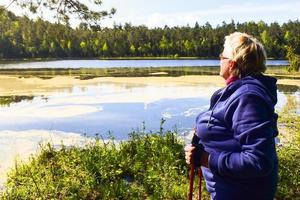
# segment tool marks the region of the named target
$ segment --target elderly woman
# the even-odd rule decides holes
[[[200,139],[199,145],[203,146],[204,151],[197,151],[197,148],[190,145],[186,146],[186,161],[189,165],[192,160],[195,165],[201,166],[202,172],[206,183],[206,187],[214,200],[273,200],[277,184],[278,163],[276,154],[274,137],[278,134],[277,127],[277,116],[274,112],[274,107],[277,101],[276,79],[262,74],[266,69],[266,54],[262,44],[250,35],[243,33],[236,32],[225,37],[224,49],[220,57],[220,74],[225,80],[227,86],[215,92],[211,98],[210,107],[207,111],[199,114],[196,119],[196,126],[195,137]]]

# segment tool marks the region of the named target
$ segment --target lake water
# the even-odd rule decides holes
[[[161,117],[167,120],[164,125],[167,129],[172,129],[176,127],[179,131],[183,132],[190,129],[194,126],[194,119],[197,114],[208,107],[210,95],[221,86],[200,84],[170,85],[151,83],[143,84],[121,83],[105,83],[101,82],[82,85],[76,84],[64,89],[55,90],[55,82],[50,93],[37,95],[32,95],[32,89],[40,86],[31,85],[33,88],[27,88],[27,92],[23,93],[23,97],[18,96],[13,98],[20,99],[8,105],[4,105],[0,107],[0,130],[26,131],[27,130],[49,130],[78,133],[93,136],[100,133],[104,138],[110,130],[118,139],[127,138],[127,134],[134,129],[141,128],[141,124],[144,122],[148,130],[158,131]],[[0,63],[0,69],[59,68],[95,68],[118,67],[160,67],[164,66],[168,67],[185,66],[219,66],[219,60],[201,60],[196,60],[64,60],[31,62],[6,62]],[[288,65],[288,60],[268,60],[266,65]],[[5,85],[10,85],[9,90],[17,90],[6,81]],[[0,92],[0,97],[5,95]],[[280,100],[285,101],[283,96]],[[12,92],[11,95],[17,95]]]
[[[17,131],[32,130],[51,130],[67,132],[73,132],[93,136],[98,133],[106,137],[109,130],[115,135],[117,139],[125,139],[130,131],[134,129],[140,128],[144,121],[148,130],[159,130],[161,117],[166,119],[165,128],[170,129],[176,127],[180,130],[187,130],[192,128],[196,114],[208,107],[209,97],[218,87],[211,85],[190,85],[180,86],[149,84],[133,85],[130,83],[126,84],[110,83],[97,83],[97,84],[82,86],[76,86],[64,91],[54,91],[50,94],[46,96],[36,96],[32,99],[27,100],[0,107],[0,130],[13,130]]]
[[[157,131],[160,127],[160,118],[166,119],[164,126],[167,130],[176,128],[182,133],[193,129],[195,117],[198,113],[208,108],[210,96],[220,87],[212,84],[179,83],[165,82],[160,83],[156,82],[147,82],[143,83],[143,78],[137,78],[140,82],[119,82],[105,82],[101,81],[82,85],[73,85],[69,87],[57,89],[50,87],[45,95],[35,95],[29,98],[25,98],[0,107],[0,130],[11,130],[15,131],[36,130],[41,130],[70,132],[95,136],[96,133],[106,138],[110,130],[117,139],[126,139],[129,132],[142,127],[144,121],[147,130]],[[282,91],[278,91],[279,101],[277,105],[278,110],[284,105],[286,100],[286,94]],[[299,88],[290,94],[299,96]],[[32,94],[31,87],[27,88],[28,95]]]
[[[30,62],[8,62],[0,63],[0,69],[9,69],[14,68],[12,69],[33,68],[106,68],[111,67],[109,68],[120,67],[167,67],[190,66],[219,66],[219,60],[205,60],[196,59],[192,60],[62,60],[52,61]],[[288,60],[268,60],[266,65],[276,65],[274,66],[283,65],[288,65]]]

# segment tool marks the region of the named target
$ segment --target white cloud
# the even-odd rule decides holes
[[[123,16],[116,16],[112,19],[118,23],[130,22],[134,25],[139,25],[143,24],[149,27],[163,27],[164,25],[173,26],[180,26],[189,24],[192,25],[197,21],[201,23],[210,22],[217,22],[213,25],[220,24],[223,20],[226,21],[233,19],[236,21],[247,21],[251,20],[256,21],[260,20],[273,22],[274,21],[286,21],[291,18],[293,19],[300,18],[299,14],[300,2],[274,3],[271,4],[267,2],[265,4],[243,3],[236,5],[229,5],[231,4],[222,5],[213,9],[208,9],[204,10],[191,11],[180,12],[166,13],[158,12],[147,15],[134,15],[134,14]],[[112,20],[105,20],[103,25],[108,25]]]
[[[219,24],[223,21],[229,21],[233,19],[241,22],[250,20],[255,21],[262,20],[268,22],[278,21],[285,22],[290,19],[294,20],[299,18],[299,14],[300,2],[288,0],[281,2],[267,1],[261,2],[257,1],[247,2],[241,2],[233,1],[220,4],[216,1],[204,2],[190,1],[189,5],[183,6],[182,1],[173,1],[169,3],[161,2],[158,6],[158,1],[143,3],[137,0],[130,0],[125,3],[120,0],[109,1],[104,1],[103,9],[108,9],[114,6],[117,10],[117,13],[111,18],[104,19],[102,22],[102,26],[112,27],[114,22],[123,24],[128,21],[134,25],[139,25],[143,24],[149,27],[163,27],[164,25],[173,26],[182,26],[188,24],[193,25],[197,21],[200,23],[210,22],[213,26]],[[24,13],[21,9],[15,6],[9,8],[17,13]],[[44,12],[44,18],[48,20],[53,19],[48,12]],[[75,26],[79,24],[78,19],[71,19],[71,23]],[[8,5],[10,1],[8,0],[3,0],[0,4],[3,5]],[[175,10],[181,10],[181,12],[171,12]]]

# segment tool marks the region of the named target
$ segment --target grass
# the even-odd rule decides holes
[[[83,147],[74,146],[68,147],[63,145],[58,149],[49,144],[42,146],[39,155],[31,157],[29,163],[16,162],[15,166],[9,174],[5,189],[0,195],[1,199],[144,199],[186,199],[188,188],[188,168],[185,162],[183,149],[184,144],[175,131],[165,131],[162,127],[158,133],[145,133],[145,129],[139,132],[133,132],[129,134],[129,140],[116,142],[112,136],[107,142],[98,137],[94,141],[87,144]],[[204,195],[204,199],[209,199],[207,192]]]
[[[287,95],[287,104],[283,108],[280,114],[281,117],[279,118],[278,123],[279,127],[283,127],[279,136],[282,144],[277,149],[278,156],[279,160],[279,181],[278,188],[276,196],[278,200],[284,199],[299,200],[300,198],[300,117],[296,111],[299,105],[295,96]]]
[[[6,191],[2,195],[2,199],[184,199],[187,191],[187,168],[184,162],[183,144],[173,132],[167,132],[163,134],[140,134],[132,133],[130,141],[116,143],[112,140],[109,142],[103,142],[98,139],[93,143],[87,144],[84,148],[63,146],[58,150],[53,148],[50,144],[43,147],[39,156],[30,158],[30,164],[26,164],[18,163],[15,168],[11,173],[8,179]]]

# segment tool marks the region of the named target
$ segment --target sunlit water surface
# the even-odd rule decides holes
[[[164,60],[158,59],[160,60],[65,60],[47,61],[35,62],[37,61],[21,62],[6,62],[0,63],[0,69],[8,69],[12,68],[16,69],[37,68],[96,68],[119,67],[160,67],[165,66],[169,67],[188,66],[219,66],[219,60],[200,59],[170,60]],[[288,65],[288,60],[267,60],[267,65]]]
[[[16,131],[33,130],[42,130],[72,132],[93,136],[99,134],[106,138],[109,131],[118,139],[126,139],[128,132],[142,128],[143,122],[147,130],[156,131],[160,129],[160,122],[163,117],[166,121],[163,127],[166,129],[178,129],[180,133],[190,129],[194,126],[195,117],[198,113],[208,108],[210,96],[220,87],[212,85],[173,85],[145,84],[136,85],[120,83],[97,83],[97,84],[82,86],[75,86],[68,90],[53,92],[47,96],[36,96],[31,100],[27,100],[0,107],[0,130],[12,130]],[[286,94],[279,91],[277,109],[283,107],[286,101]],[[299,91],[292,94],[299,97]]]

